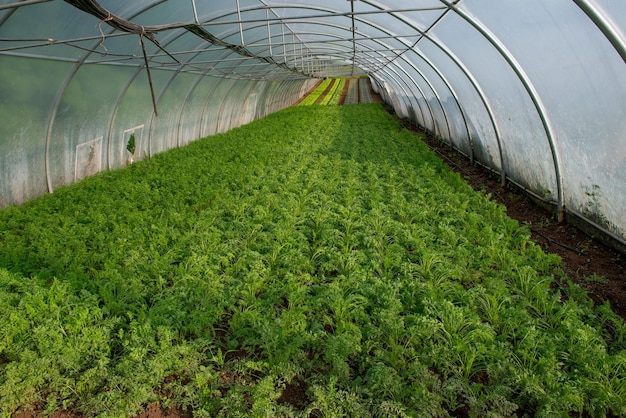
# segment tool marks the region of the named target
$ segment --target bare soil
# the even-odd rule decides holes
[[[345,102],[346,97],[348,93],[349,88],[349,84],[350,80],[346,78],[346,82],[344,84],[341,95],[339,100],[338,105],[343,105]]]

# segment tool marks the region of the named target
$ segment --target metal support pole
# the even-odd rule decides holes
[[[282,39],[283,56],[283,60],[285,64],[287,64],[287,60],[286,47],[285,35],[284,24],[281,23]]]
[[[266,8],[267,28],[268,32],[268,36],[269,52],[270,56],[273,56],[272,47],[272,40],[270,23],[269,18],[269,8],[270,7]]]
[[[297,68],[296,49],[295,42],[295,37],[293,31],[292,34],[292,42],[294,62],[294,68]]]
[[[243,27],[241,15],[240,3],[239,0],[236,0],[237,13],[238,17],[240,34],[241,40],[241,45],[245,47],[245,43],[243,33]]]
[[[351,25],[352,41],[352,62],[351,75],[354,76],[355,71],[356,49],[356,42],[355,38],[356,26],[354,12],[354,0],[347,0],[350,1],[351,7],[351,21],[352,27]]]
[[[199,20],[198,16],[197,11],[195,0],[191,0],[192,2],[192,6],[195,22],[197,24],[199,24]]]

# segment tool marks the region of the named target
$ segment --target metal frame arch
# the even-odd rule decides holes
[[[397,71],[400,70],[408,79],[412,81],[415,88],[422,98],[425,106],[430,116],[430,119],[432,123],[432,131],[437,137],[438,125],[432,109],[426,98],[426,96],[420,85],[416,82],[412,76],[407,73],[403,66],[396,65],[388,66],[371,74],[383,73],[388,75],[380,78],[395,80],[397,85],[401,87],[393,74],[389,74],[390,71],[395,74],[409,90],[407,91],[402,88],[407,97],[412,97],[413,93],[405,79],[399,75]],[[409,64],[424,80],[431,90],[435,98],[439,100],[436,91],[430,83],[417,68]],[[419,99],[416,97],[415,102],[421,113],[423,122],[427,121]],[[445,115],[445,110],[443,112]]]
[[[128,90],[140,72],[140,68],[134,72],[134,74],[129,79],[126,84],[120,92],[120,93],[114,107],[107,132],[107,165],[109,170],[113,169],[112,168],[111,163],[111,141],[113,128],[116,120],[119,107]]]
[[[426,83],[433,94],[441,110],[449,137],[451,138],[452,132],[448,116],[439,94],[431,82],[417,66],[411,64],[411,66]],[[424,92],[420,88],[420,92],[426,103],[433,119],[433,123],[435,127],[434,132],[436,136],[441,137],[443,134],[442,129],[438,127],[437,118],[434,117],[434,113],[425,96]],[[398,65],[384,67],[387,68],[400,68],[414,83],[417,87],[417,82],[407,72],[402,65]],[[447,83],[443,75],[438,72],[435,68],[436,73],[442,80],[447,87]]]
[[[405,69],[400,66],[389,66],[384,69],[385,72],[389,71],[394,73],[404,84],[408,84],[406,82],[397,72],[399,68],[414,84],[419,93],[430,116],[432,123],[432,132],[436,137],[438,132],[439,128],[435,117],[432,109],[426,98],[425,94],[421,87],[415,82],[411,76],[407,74]],[[401,87],[397,81],[396,81],[396,85],[401,88],[407,97],[414,97],[414,91],[410,89],[408,85],[407,85],[408,91]],[[415,102],[420,110],[424,123],[426,119],[419,98],[416,97]],[[385,80],[395,80],[397,79],[390,75]]]
[[[169,87],[181,73],[188,73],[183,70],[185,65],[189,65],[190,59],[180,65],[178,69],[172,74],[168,80],[162,87],[156,100],[156,104],[158,105],[166,92],[168,91]],[[181,107],[180,112],[177,130],[178,134],[176,140],[177,146],[180,146],[180,124],[182,120],[182,116],[186,102],[199,83],[206,75],[200,75],[199,79],[194,84],[186,96],[186,98]],[[152,156],[152,139],[156,115],[152,112],[150,120],[149,139],[149,155]],[[165,41],[164,46],[166,46],[173,42],[185,34],[185,31],[178,31],[180,33],[172,32],[169,38]],[[191,55],[194,57],[203,52],[199,51],[197,54]],[[206,44],[206,41],[198,44]],[[208,68],[205,73],[211,71]],[[226,55],[233,55],[230,53]],[[142,70],[143,66],[139,68]]]
[[[68,74],[68,75],[57,91],[53,103],[48,122],[48,126],[46,135],[45,156],[45,164],[46,180],[48,187],[48,193],[54,193],[50,171],[50,156],[49,154],[52,131],[60,103],[65,94],[66,90],[76,74],[87,60],[93,53],[93,51],[88,51],[85,55],[75,62],[74,68]],[[116,30],[110,26],[103,30],[103,33],[110,34]],[[108,136],[107,153],[107,160],[110,156],[110,132]],[[95,49],[100,44],[101,40],[95,40],[92,49]],[[113,110],[111,117],[113,118],[117,110]],[[139,66],[138,69],[139,72],[143,67]],[[167,0],[158,0],[159,3]],[[109,160],[106,165],[110,165]],[[130,78],[134,79],[136,75]]]
[[[189,92],[181,109],[178,120],[177,139],[177,146],[180,146],[180,128],[185,107],[192,93],[205,76],[201,75],[191,88]],[[160,102],[163,96],[167,90],[172,81],[183,71],[179,70],[172,76],[168,82],[163,88],[160,94],[157,102]],[[251,79],[247,79],[250,83],[250,92],[258,85],[259,81],[255,81]],[[185,34],[185,32],[181,32],[180,34],[174,35],[168,43],[172,42]],[[150,135],[152,136],[153,127],[154,123],[154,113],[151,119]],[[260,27],[265,25],[261,24],[253,27]],[[227,53],[224,55],[232,55],[232,53]],[[231,90],[236,86],[234,84],[231,88]],[[200,52],[194,55],[192,56],[197,56]],[[261,37],[259,40],[265,38]],[[256,38],[255,40],[252,42],[256,42]],[[187,61],[188,63],[191,59]],[[206,110],[206,103],[205,108]],[[220,112],[221,115],[221,109]]]
[[[419,99],[415,96],[415,103],[417,104],[417,108],[421,116],[422,122],[422,126],[426,126],[426,116],[423,109]],[[369,77],[375,79],[379,89],[384,91],[385,89],[381,80],[386,80],[382,77],[378,77],[375,73],[369,73]],[[420,87],[416,85],[418,91],[421,95],[424,100],[427,109],[431,119],[434,124],[434,115],[432,114],[432,110],[428,104],[424,95],[424,92],[422,92]],[[414,117],[417,118],[417,113],[416,111]]]
[[[181,147],[182,127],[182,122],[184,113],[185,115],[185,110],[192,96],[196,89],[205,78],[206,76],[205,74],[201,74],[197,76],[197,80],[190,88],[181,107],[178,118],[177,127],[177,147]]]
[[[501,134],[494,115],[491,105],[487,99],[485,94],[476,79],[469,70],[455,54],[437,40],[424,31],[420,29],[412,23],[401,18],[390,12],[389,14],[409,27],[413,29],[424,38],[429,40],[454,62],[468,79],[480,98],[487,111],[494,131],[499,150],[501,169],[502,184],[505,182],[506,174],[504,167],[504,161],[502,151],[501,138]],[[443,74],[425,55],[410,46],[399,36],[376,24],[359,18],[360,21],[383,32],[393,36],[421,58],[433,69],[446,85],[453,96],[458,107],[463,117],[470,145],[471,154],[470,159],[472,163],[474,162],[472,134],[464,112],[457,95]],[[370,1],[362,0],[365,3],[380,10],[385,10],[383,7]],[[416,66],[410,61],[400,56],[406,63],[416,69]],[[445,109],[440,103],[445,117],[446,114]],[[429,110],[432,116],[432,109]]]
[[[178,69],[175,73],[171,75],[167,81],[162,87],[160,92],[155,101],[157,108],[163,96],[167,91],[169,87],[181,72],[181,69]],[[149,155],[152,156],[152,139],[155,121],[156,115],[154,111],[153,111],[150,117],[149,142]],[[178,137],[177,139],[177,145],[178,143]]]
[[[449,117],[438,92],[428,80],[427,78],[412,61],[408,60],[402,57],[409,51],[413,52],[427,64],[436,74],[446,87],[453,98],[460,112],[468,137],[470,144],[470,149],[472,149],[471,138],[471,132],[462,108],[455,91],[441,71],[423,53],[417,53],[416,47],[419,42],[425,38],[430,30],[446,16],[450,9],[446,7],[438,18],[434,20],[426,30],[422,30],[405,19],[398,18],[393,10],[388,10],[388,15],[392,17],[418,32],[421,37],[416,41],[410,45],[398,37],[396,39],[407,47],[402,53],[396,55],[394,59],[385,64],[385,68],[398,58],[402,58],[406,62],[425,80],[427,81],[442,111],[449,137],[451,142],[452,134]],[[385,7],[375,2],[362,0],[362,2],[381,11],[386,11]]]
[[[450,83],[437,66],[422,53],[417,50],[410,50],[425,62],[436,74],[446,87],[453,98],[461,114],[468,135],[468,139],[471,143],[471,132],[467,123],[467,119],[461,106],[457,95]],[[448,134],[451,139],[452,131],[448,115],[437,89],[435,89],[433,84],[413,61],[407,59],[399,54],[395,56],[399,58],[415,71],[428,86],[432,92],[442,112]],[[438,126],[438,123],[428,101],[424,100],[430,114],[433,125],[433,131],[435,135],[441,135],[442,131]],[[410,79],[417,88],[424,99],[425,99],[425,94],[411,75],[409,75],[402,65],[393,64],[393,67],[398,67]],[[385,72],[391,65],[384,65],[383,67],[373,70],[372,73]],[[365,54],[372,54],[373,58],[381,58],[388,61],[390,57],[375,57],[372,51],[361,51]],[[367,22],[370,26],[374,27],[378,30],[385,32],[391,35],[391,33],[382,28]],[[419,100],[416,101],[422,115],[423,120],[425,120]],[[383,42],[377,41],[380,45],[388,46]],[[391,63],[391,60],[387,64]],[[472,148],[470,143],[470,149]]]
[[[19,8],[24,6],[23,4],[19,4],[14,7],[15,8],[12,7],[0,20],[0,26],[1,26],[7,22],[8,20]],[[51,0],[47,0],[45,1],[49,1]],[[0,9],[0,10],[4,10],[2,9]]]
[[[357,19],[363,23],[371,27],[377,27],[380,29],[377,25],[372,22],[370,22],[361,18]],[[154,7],[152,6],[162,3],[160,2],[155,2],[152,4],[143,10],[147,10],[147,8]],[[410,62],[411,61],[406,60],[403,60],[406,62],[414,68],[416,67]],[[435,67],[433,68],[441,77],[441,72]],[[446,108],[441,107],[443,108],[444,116],[448,117],[447,116],[445,109]],[[382,45],[386,45],[386,43],[383,43],[379,41],[376,42]],[[319,10],[321,8],[309,7],[309,9],[317,9]],[[436,90],[434,89],[431,84],[431,88],[434,92]],[[408,46],[406,42],[402,41],[406,46]],[[219,16],[224,16],[223,12],[222,14],[218,15]],[[322,9],[320,10],[329,11],[326,9]],[[432,111],[430,108],[429,110],[432,115]],[[234,10],[230,12],[230,13],[234,13]],[[415,26],[412,26],[409,24],[410,28]],[[385,31],[386,33],[390,33],[391,32]],[[343,26],[339,26],[339,27],[344,28]],[[409,76],[410,80],[411,79],[413,78]],[[432,121],[435,121],[434,117]],[[140,69],[144,67],[139,67]],[[318,23],[317,21],[314,23]],[[404,22],[407,24],[409,23]],[[302,8],[301,5],[300,8]],[[443,76],[442,79],[444,79]],[[469,129],[468,132],[470,132]]]
[[[241,112],[248,98],[251,94],[255,87],[256,80],[247,78],[236,83],[237,88],[236,92],[240,100],[232,100],[234,96],[231,94],[227,95],[231,100],[226,100],[222,103],[225,107],[224,110],[226,110],[228,105],[230,108],[228,115],[228,124],[227,131],[234,127],[241,126],[243,123],[240,118]]]
[[[282,3],[273,7],[267,6],[265,1],[261,0],[261,2],[266,6],[253,6],[240,11],[245,12],[264,10],[268,7],[272,10],[275,16],[280,20],[291,20],[300,22],[304,22],[308,24],[318,24],[326,26],[332,26],[344,29],[346,27],[335,24],[331,25],[320,21],[320,20],[328,17],[345,16],[351,15],[351,13],[329,8],[317,6],[309,4],[304,4]],[[283,16],[278,16],[274,11],[275,8],[286,9],[297,9],[318,11],[330,13],[327,15],[296,17],[292,18]],[[354,19],[373,27],[379,27],[357,16],[366,15],[366,13],[356,13]],[[292,30],[292,33],[297,34],[307,33],[305,32],[296,32]],[[221,17],[237,13],[235,12],[222,15]],[[308,44],[300,39],[300,42],[304,45]],[[350,28],[345,29],[351,33]],[[384,32],[389,34],[391,33],[386,31]],[[287,23],[285,26],[289,27]]]
[[[413,96],[411,87],[409,86],[408,81],[397,72],[397,68],[394,67],[389,69],[386,80],[390,80],[391,84],[395,85],[398,90],[402,91],[406,97],[406,99],[402,98],[404,103],[406,108],[413,107],[409,98]],[[425,94],[421,88],[403,68],[399,68],[411,82],[412,81],[415,87],[422,97],[425,98]],[[437,128],[434,116],[426,101],[425,101],[433,123],[433,129],[435,132]],[[416,100],[417,107],[419,107],[423,117],[423,112],[419,103],[419,100]]]
[[[279,19],[280,20],[281,28],[283,27],[287,27],[292,34],[293,35],[303,44],[304,44],[303,40],[299,37],[297,33],[290,27],[288,23],[283,22],[283,18],[279,16],[276,12],[273,7],[269,6],[265,0],[258,0],[266,7],[264,7],[266,11],[266,16],[268,16],[268,11],[271,11],[273,15]],[[271,26],[268,19],[267,23],[268,25],[268,39],[270,39],[269,33],[271,33],[271,30],[269,29]],[[283,38],[284,40],[284,36],[283,34]]]
[[[219,22],[213,24],[216,25],[240,22],[243,22],[240,18],[241,13],[251,12],[265,10],[269,7],[263,2],[264,6],[252,6],[244,9],[242,8],[236,8],[225,13],[217,14],[208,14],[208,20],[202,20],[201,26],[207,25],[217,19],[218,19],[233,15],[237,16],[237,20],[234,22],[223,23]],[[281,21],[285,18],[279,16],[274,12],[273,7],[270,7],[274,15],[280,20],[281,26],[288,28],[291,33],[291,35],[299,40],[301,46],[305,46],[306,42],[302,41],[299,36],[299,33],[295,32],[288,24]],[[262,18],[257,25],[253,26],[254,28],[266,26],[269,22],[269,20],[262,21]],[[243,35],[244,31],[240,26],[226,36],[230,36],[235,33],[241,32]],[[285,6],[281,5],[280,8],[288,8],[292,6]],[[288,62],[285,58],[284,64],[288,64]],[[286,56],[286,48],[285,52],[284,56]],[[295,62],[293,66],[297,66]]]
[[[450,93],[453,97],[461,113],[468,135],[468,139],[471,138],[471,133],[465,116],[457,96],[454,90],[442,72],[423,54],[414,49],[407,49],[422,59],[436,74],[448,89]],[[448,116],[437,90],[420,69],[411,61],[405,58],[403,54],[396,54],[396,58],[399,58],[416,71],[427,84],[433,93],[442,111],[445,121],[446,127],[450,136],[452,135]],[[368,21],[359,18],[358,20],[382,32],[395,37],[395,39],[402,43],[407,47],[410,48],[403,39],[397,35],[378,25]],[[433,121],[434,126],[436,126],[436,120],[428,102],[425,100]],[[426,37],[425,33],[414,27],[406,22],[403,22],[419,32],[421,36]],[[409,74],[403,68],[403,71],[413,82],[417,87],[417,84]],[[385,43],[378,40],[376,42],[383,46],[391,47]],[[420,88],[420,92],[425,99],[424,93]],[[379,71],[384,70],[384,68],[377,70]],[[396,65],[398,68],[403,66]],[[388,59],[387,56],[382,58]],[[390,61],[389,64],[394,61]]]
[[[144,69],[146,65],[139,65],[122,90],[115,104],[109,124],[107,135],[107,164],[109,171],[111,168],[111,140],[113,128],[117,115],[119,107],[128,90],[137,77]],[[134,10],[129,17],[131,19],[159,4],[163,3],[167,0],[158,0],[149,5],[145,5]],[[192,73],[188,71],[183,71],[185,65],[189,65],[189,61],[181,64],[179,68],[166,84],[159,95],[159,99],[166,90],[168,86],[180,72]],[[147,133],[149,155],[152,156],[152,144],[153,114],[151,120],[151,126]],[[206,74],[212,69],[207,69],[200,75],[198,80],[195,85],[196,87],[201,80],[210,75]],[[169,44],[180,36],[185,35],[185,31],[181,30],[179,34],[173,35],[167,43]],[[90,52],[84,58],[75,70],[73,76],[92,53]],[[46,170],[48,179],[49,191],[52,192],[49,178],[48,167]],[[108,34],[115,32],[112,27],[107,30]],[[225,56],[232,55],[230,51],[225,51]],[[46,161],[48,158],[48,151],[46,151]],[[71,78],[67,83],[66,87],[71,82]],[[48,147],[49,138],[47,138],[47,149]],[[49,132],[51,132],[51,126],[49,126]],[[199,51],[198,54],[202,53],[204,51]],[[191,95],[191,90],[187,95]],[[204,44],[204,41],[199,44]],[[58,103],[55,107],[58,108]],[[98,45],[100,41],[98,38]]]
[[[435,37],[418,28],[417,26],[394,14],[391,14],[398,20],[412,28],[426,39],[430,41],[446,55],[450,58],[453,62],[462,72],[466,77],[478,95],[488,114],[495,135],[499,153],[501,169],[501,183],[504,185],[506,181],[506,173],[503,155],[502,136],[492,106],[480,84],[476,78],[469,69],[464,64],[461,59]],[[366,0],[361,0],[375,7],[383,7],[374,4],[370,1]],[[466,125],[468,136],[471,140],[471,131],[468,125]],[[451,7],[449,2],[448,7],[454,9],[454,6],[461,0],[456,0]],[[412,52],[417,52],[413,48]]]
[[[311,21],[307,24],[316,25],[329,26],[348,31],[346,27],[340,25],[332,24],[326,24],[321,22],[315,21]],[[336,38],[338,35],[316,32],[302,32],[299,34],[322,34],[330,38]],[[309,57],[317,55],[321,54],[318,52],[313,53],[313,51],[310,46],[310,45],[305,42],[307,49],[310,52],[306,55]],[[233,36],[236,32],[234,29],[224,35],[229,36]],[[382,46],[387,46],[379,41],[375,40],[378,44]],[[255,28],[264,26],[264,24],[260,24],[253,27]],[[343,51],[340,49],[333,49],[336,51]],[[353,55],[346,50],[346,54]],[[258,38],[259,40],[266,38]],[[300,41],[302,44],[303,42],[301,39]],[[265,50],[270,49],[269,48],[263,49]],[[256,40],[252,41],[256,43]],[[331,47],[326,49],[332,49]]]
[[[486,111],[490,121],[498,147],[498,153],[500,160],[500,169],[501,183],[503,186],[506,182],[506,172],[503,153],[502,140],[502,136],[499,125],[496,119],[492,105],[482,87],[471,71],[466,66],[453,52],[430,35],[425,36],[430,41],[446,55],[451,59],[468,80],[482,103]],[[472,154],[470,157],[471,161],[474,162],[473,140],[471,143]],[[471,131],[467,125],[468,137],[471,141]]]
[[[130,16],[124,18],[134,18],[148,10],[168,1],[169,0],[154,0],[151,2],[144,1],[143,3],[138,4],[131,2],[126,2],[127,5],[131,5],[126,12],[126,16]]]
[[[137,67],[135,73],[128,82],[123,91],[120,95],[116,104],[114,114],[109,125],[108,140],[108,148],[109,168],[110,170],[110,140],[114,123],[119,106],[128,89],[145,66],[142,65]],[[188,93],[184,103],[181,108],[178,120],[179,125],[177,130],[178,134],[177,139],[177,146],[180,146],[180,125],[185,105],[195,89],[205,77],[209,76],[207,73],[213,69],[209,68],[203,72]],[[156,101],[158,105],[170,85],[180,73],[191,73],[184,70],[185,66],[191,64],[192,58],[182,63],[179,67],[162,88]],[[148,141],[148,151],[150,156],[153,156],[152,147],[152,141],[155,115],[152,113],[147,139]],[[164,43],[164,47],[187,33],[184,29],[171,32],[169,39]],[[202,137],[202,126],[204,122],[204,115],[209,100],[204,104],[200,120],[200,133],[199,137]],[[228,50],[224,50],[222,56],[227,57],[236,54]],[[206,51],[198,51],[198,53],[193,55],[194,57]],[[152,4],[160,4],[164,0],[160,0]],[[206,40],[197,44],[200,45],[206,44]],[[217,83],[212,89],[212,91],[217,87]],[[141,13],[148,9],[142,9]],[[264,26],[261,24],[254,27],[260,26]]]
[[[224,101],[219,102],[219,107],[217,111],[217,117],[214,132],[212,133],[208,133],[205,135],[201,135],[201,137],[205,136],[209,136],[220,133],[219,128],[219,122],[222,110],[224,105]],[[236,79],[228,79],[231,84],[227,86],[228,90],[225,96],[228,96],[231,91],[235,88],[237,81]],[[211,101],[212,97],[208,96],[205,104],[205,108],[203,111],[203,116],[205,115],[206,109]],[[216,83],[216,89],[219,84],[221,83]],[[203,119],[204,122],[204,116]],[[202,130],[202,125],[201,128]]]
[[[110,151],[111,137],[114,125],[120,105],[128,90],[137,77],[143,70],[144,66],[143,65],[136,67],[134,74],[130,78],[122,91],[121,91],[115,106],[109,126],[107,137],[108,147],[109,169],[111,169],[110,160]],[[199,74],[199,78],[195,85],[193,90],[188,93],[188,97],[189,97],[201,81],[207,77],[212,77],[208,74],[213,68],[207,68],[203,73]],[[203,108],[203,112],[200,119],[200,138],[202,135],[202,126],[204,118],[204,113],[206,110],[206,102]],[[148,144],[149,154],[151,157],[151,131],[148,131]],[[211,90],[212,91],[217,87],[217,83]],[[182,71],[179,70],[175,73],[177,74]],[[182,31],[180,35],[185,34]],[[177,40],[177,36],[173,38]],[[207,98],[211,97],[207,94]],[[179,142],[177,137],[177,143]],[[203,44],[204,42],[199,43]]]
[[[444,84],[449,91],[458,109],[462,119],[467,133],[470,147],[470,160],[473,165],[474,160],[473,149],[473,143],[472,136],[467,119],[467,118],[459,100],[458,95],[452,85],[444,75],[440,72],[437,73]],[[422,53],[417,53],[417,50],[412,50],[408,52],[414,53],[420,58],[426,62],[429,67],[438,72],[438,68],[428,57],[428,56]],[[450,135],[452,135],[450,127],[448,123],[448,128]],[[445,107],[442,106],[445,116]],[[441,100],[439,100],[441,106],[442,105]]]
[[[410,87],[404,77],[403,77],[397,72],[400,71],[405,74],[407,78],[413,82],[413,84],[422,97],[425,106],[429,113],[432,124],[432,133],[436,136],[440,136],[440,131],[437,120],[423,90],[407,72],[402,66],[396,65],[392,66],[388,66],[381,70],[381,71],[386,73],[391,72],[385,79],[394,81],[397,88],[402,91],[411,105],[412,105],[409,98],[414,96],[414,92]],[[434,96],[441,106],[440,99],[435,90],[430,83],[417,68],[414,68],[427,84],[433,93]],[[424,123],[426,119],[419,99],[416,98],[415,102],[421,113]],[[442,106],[442,112],[445,118],[445,110]],[[401,86],[404,84],[408,90]],[[402,82],[398,82],[399,79]]]
[[[621,57],[626,64],[626,37],[613,23],[593,0],[572,0],[589,18],[608,39]]]
[[[420,95],[429,114],[432,125],[432,131],[436,136],[439,129],[437,120],[422,88],[410,74],[406,70],[403,66],[397,65],[393,65],[371,71],[370,74],[382,73],[386,75],[386,79],[392,80],[399,90],[403,92],[406,97],[411,108],[414,108],[409,97],[414,97],[414,91],[409,85],[407,79],[412,82],[414,87]],[[441,105],[439,96],[431,83],[418,68],[411,63],[406,63],[418,73],[433,93],[433,95]],[[426,118],[420,101],[416,96],[415,103],[422,116],[422,120],[426,123]],[[404,73],[406,79],[399,74],[398,71]],[[442,107],[443,112],[446,119],[445,112]],[[405,103],[406,108],[410,107]],[[401,86],[405,85],[406,89]]]
[[[171,29],[170,36],[170,40],[166,42],[169,43],[188,33],[184,28]],[[233,56],[237,57],[241,57],[242,62],[248,58],[242,56],[231,50],[225,49],[223,56],[227,57]],[[219,34],[223,37],[229,37],[240,32],[238,28],[234,28]],[[185,66],[192,65],[193,61],[190,59],[180,64],[182,69],[178,72],[185,72]],[[265,23],[259,23],[251,27],[253,29],[265,27]],[[234,12],[225,14],[214,17],[214,19],[236,13],[236,11]],[[258,37],[252,42],[263,39],[268,39],[265,37]],[[277,70],[272,65],[270,73]],[[207,44],[209,41],[203,41],[199,45]],[[283,63],[288,65],[288,60]],[[202,51],[198,51],[199,54],[207,50]],[[300,41],[303,46],[305,44],[301,41]],[[262,50],[265,50],[269,49],[269,47]]]
[[[204,135],[203,131],[204,123],[205,125],[206,116],[208,105],[212,97],[212,93],[216,90],[219,85],[219,83],[215,83],[215,84],[211,89],[211,94],[207,94],[206,100],[205,100],[202,108],[201,115],[199,122],[199,127],[198,138],[201,138],[208,135]],[[207,76],[203,76],[203,79],[208,76],[207,74]]]
[[[427,84],[437,101],[441,109],[445,120],[445,124],[449,135],[451,135],[451,129],[447,113],[436,90],[432,84],[420,69],[411,62],[397,53],[396,57],[400,58],[416,71]],[[429,60],[422,56],[422,54],[418,54],[435,72],[453,95],[453,91],[450,87],[449,83],[437,67],[432,64]],[[354,19],[391,36],[397,36],[397,35],[378,25],[360,18]],[[344,27],[336,24],[330,24],[316,21],[306,22],[313,25],[329,26],[334,27],[339,29],[348,30]],[[432,109],[428,105],[433,123],[433,131],[437,136],[437,120],[434,116]],[[379,40],[372,40],[383,47],[390,48],[391,46]],[[325,11],[323,8],[311,7],[307,7],[306,9],[320,10]],[[466,123],[466,128],[468,132],[468,137],[472,136]],[[358,32],[362,37],[367,34],[359,30]],[[411,76],[403,70],[408,78],[412,80]],[[373,57],[380,58],[388,60],[388,57]],[[351,52],[346,50],[346,54],[352,55]],[[323,34],[331,38],[332,34]],[[420,90],[420,92],[425,99],[424,92]],[[398,38],[398,41],[404,43],[404,41]],[[372,51],[362,51],[363,54]],[[455,101],[458,103],[458,97],[455,97]],[[412,82],[417,86],[416,82]],[[405,46],[409,47],[406,43]]]
[[[45,166],[46,180],[49,193],[53,193],[54,189],[52,182],[50,170],[50,146],[52,131],[60,103],[69,85],[78,71],[82,67],[82,63],[84,63],[84,58],[76,63],[73,68],[68,74],[66,78],[57,91],[49,114],[48,127],[46,132],[45,153]]]
[[[563,221],[564,217],[564,195],[559,155],[555,139],[556,137],[551,121],[547,114],[547,111],[540,96],[529,77],[515,57],[493,32],[492,32],[477,18],[456,7],[456,4],[451,3],[447,0],[438,0],[440,1],[453,9],[455,13],[468,23],[484,37],[499,53],[507,62],[523,85],[533,103],[542,123],[551,152],[554,166],[557,188],[557,214],[559,222]]]
[[[144,65],[141,65],[136,67],[134,74],[130,78],[120,93],[114,107],[107,134],[107,149],[108,169],[111,170],[111,140],[113,129],[119,108],[128,90],[139,74],[143,71]],[[185,102],[185,104],[192,92],[202,79],[207,76],[208,68],[205,73],[198,76],[198,79],[188,94]],[[148,146],[149,154],[151,157],[151,143],[152,117],[151,119],[151,127],[148,133]],[[182,67],[176,71],[176,75],[182,70]],[[182,118],[182,110],[179,120],[179,125]],[[179,139],[177,137],[177,143],[179,143]],[[162,1],[155,2],[160,4]]]

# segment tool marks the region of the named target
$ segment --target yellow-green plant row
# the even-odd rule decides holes
[[[622,321],[606,306],[594,308],[584,293],[571,285],[564,296],[553,283],[563,279],[558,260],[529,241],[529,231],[506,216],[504,208],[475,192],[445,166],[412,133],[405,130],[378,105],[294,107],[226,133],[195,142],[115,172],[107,172],[23,205],[0,210],[0,411],[6,416],[38,404],[48,413],[62,408],[92,416],[115,417],[137,414],[152,402],[193,411],[194,416],[356,416],[360,417],[493,416],[626,416],[626,332]]]
[[[300,102],[299,106],[307,106],[314,105],[329,86],[333,81],[335,79],[327,78],[322,81],[315,90],[314,90]]]
[[[339,104],[339,100],[340,100],[344,85],[345,85],[345,78],[339,78],[334,80],[335,81],[331,89],[322,100],[320,104],[323,105],[335,105]]]

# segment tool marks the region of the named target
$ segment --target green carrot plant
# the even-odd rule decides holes
[[[583,290],[570,284],[567,298],[553,284],[567,281],[556,258],[531,242],[529,229],[508,218],[503,207],[468,186],[431,153],[415,134],[405,130],[378,105],[293,107],[250,124],[152,157],[119,171],[102,173],[50,195],[0,211],[0,406],[5,417],[38,404],[46,414],[65,409],[91,416],[130,416],[141,413],[151,403],[176,406],[197,416],[474,416],[511,416],[626,415],[626,326],[607,304],[595,307]]]

